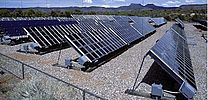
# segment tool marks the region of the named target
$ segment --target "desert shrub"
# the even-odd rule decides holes
[[[55,98],[53,94],[50,94],[45,91],[43,86],[42,86],[41,82],[32,80],[28,81],[24,81],[16,85],[16,87],[12,90],[14,91],[9,91],[11,92],[7,93],[7,96],[10,98],[8,99],[15,100],[55,100]]]

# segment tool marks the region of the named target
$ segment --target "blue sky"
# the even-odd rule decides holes
[[[124,6],[128,5],[132,3],[139,3],[144,5],[147,4],[154,4],[159,6],[163,6],[170,7],[168,6],[175,7],[186,4],[203,4],[207,3],[207,0],[0,0],[0,8],[13,8],[13,7],[17,8],[34,7],[61,7],[78,6],[96,6],[109,7],[113,7]]]

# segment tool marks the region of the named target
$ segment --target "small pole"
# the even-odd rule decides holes
[[[85,100],[85,90],[83,90],[83,100]]]
[[[22,79],[24,79],[24,64],[22,62]]]

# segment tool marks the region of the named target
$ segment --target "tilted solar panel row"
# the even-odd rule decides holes
[[[14,21],[27,20],[63,20],[74,21],[74,19],[69,17],[14,17],[16,18],[10,17],[2,17],[1,16],[0,21]]]
[[[102,23],[99,21],[99,22],[96,20],[93,19],[96,17],[90,16],[90,18],[88,17],[89,18],[80,19],[78,19],[83,21],[79,21],[79,24],[83,32],[84,31],[93,31],[91,30],[98,31],[106,32],[117,35],[116,33],[112,31],[109,27],[107,27]]]
[[[155,30],[155,29],[151,24],[150,26],[149,19],[150,18],[142,17],[130,16],[130,18],[134,23],[131,25],[141,32],[143,36],[148,35],[150,33],[154,32]]]
[[[44,47],[49,46],[53,43],[60,43],[65,42],[64,37],[65,35],[66,40],[82,55],[86,55],[86,58],[91,62],[96,60],[97,59],[118,49],[125,45],[116,35],[108,32],[104,30],[99,30],[83,31],[79,25],[58,25],[56,26],[52,26],[44,27],[44,29],[41,27],[29,28],[25,30],[29,33],[30,33],[31,37],[34,38],[39,45],[40,47]],[[52,37],[56,39],[57,40],[53,40],[49,38]],[[53,37],[52,35],[57,35]],[[60,42],[57,41],[59,40]],[[42,36],[41,34],[42,32]]]
[[[76,50],[86,62],[97,62],[101,58],[118,50],[125,46],[126,46],[137,40],[142,38],[144,35],[131,25],[132,23],[136,23],[136,21],[134,22],[128,17],[126,16],[116,16],[96,15],[73,15],[73,18],[78,22],[76,23],[68,24],[39,26],[24,28],[24,29],[33,40],[36,44],[37,43],[40,48],[47,48],[54,45],[66,43],[66,42]],[[148,32],[153,32],[151,31],[145,31]]]
[[[110,19],[110,21],[114,20],[113,15],[96,15],[95,18],[96,16],[97,20],[105,21],[109,21]]]
[[[129,16],[110,16],[106,18],[105,17],[105,20],[100,20],[103,21],[103,24],[109,27],[114,31],[129,44],[136,40],[138,40],[138,39],[143,37],[155,31],[155,28],[151,25],[149,23],[146,17]],[[106,19],[108,18],[109,19],[111,19],[107,21]],[[102,17],[103,19],[103,16]]]
[[[124,27],[126,26],[121,26],[118,22],[114,21],[115,22],[105,22],[104,25],[106,25],[111,30],[115,33],[124,41],[125,41],[125,43],[129,44],[137,40],[143,36],[136,31],[136,30],[129,26]]]
[[[120,36],[125,42],[129,44],[137,40],[142,37],[141,33],[133,28],[130,24],[130,19],[127,17],[121,16],[123,17],[119,16],[114,16],[112,17],[116,20],[106,22],[104,23],[107,27],[111,28],[114,32],[118,34],[118,36]]]
[[[94,21],[91,21],[91,22],[95,21],[105,26],[103,27],[108,27],[105,29],[109,29],[114,32],[118,34],[125,42],[129,44],[136,40],[137,40],[155,31],[155,28],[151,25],[149,24],[148,19],[149,18],[143,17],[139,17],[133,16],[135,17],[125,16],[116,16],[98,15],[84,15],[86,16],[78,15],[73,15],[73,17],[79,21],[84,20],[90,19]],[[134,19],[131,19],[132,18]]]
[[[18,20],[16,21],[0,21],[0,28],[1,26],[4,30],[4,34],[6,34],[6,35],[11,37],[13,36],[17,36],[26,35],[26,34],[23,30],[23,26],[24,28],[29,27],[44,26],[54,25],[67,24],[73,24],[77,22],[75,21],[66,21],[50,20]]]
[[[42,20],[51,19],[51,17],[2,17],[1,16],[0,21],[13,21],[26,20]]]
[[[67,27],[66,31],[73,34],[69,34],[65,35],[66,38],[69,44],[73,46],[80,54],[86,58],[88,62],[95,62],[97,61],[104,56],[109,54],[123,47],[128,44],[132,43],[132,42],[141,38],[142,36],[138,31],[131,26],[131,20],[129,17],[123,16],[105,16],[85,15],[87,16],[79,15],[72,16],[77,20],[79,24],[72,26],[78,30],[75,33],[71,31]]]
[[[100,58],[108,54],[117,50],[126,45],[124,41],[122,41],[116,33],[114,33],[109,29],[102,25],[103,24],[96,21],[94,16],[87,16],[87,19],[86,17],[80,18],[79,16],[79,24],[76,26],[79,31],[75,34],[66,35],[66,37],[68,41],[76,50],[80,52],[81,55],[86,56],[86,57],[90,63],[91,62],[98,60],[98,58]],[[80,45],[81,43],[75,40],[81,40],[79,41],[83,42],[81,46],[80,47],[76,45]],[[77,35],[77,37],[72,37],[75,35]]]
[[[64,37],[62,33],[58,32],[59,28],[57,24],[56,26],[48,26],[38,27],[34,27],[24,28],[25,32],[31,37],[34,42],[38,44],[39,48],[50,48],[48,47],[56,45],[60,45],[67,42],[64,39]]]
[[[66,35],[66,37],[70,44],[76,48],[79,52],[80,50],[80,54],[84,56],[85,55],[88,60],[88,61],[92,62],[120,48],[124,46],[126,44],[120,40],[115,34],[110,33],[106,31],[98,30],[92,30],[82,33],[80,32],[72,34]]]
[[[171,31],[172,30],[176,33],[180,35],[184,40],[186,39],[186,35],[184,29],[183,29],[178,25],[180,24],[175,24],[171,27]]]
[[[180,24],[174,24],[171,28],[171,29],[167,31],[165,35],[154,45],[148,53],[155,61],[159,65],[163,68],[162,69],[166,71],[169,75],[173,77],[179,85],[178,91],[180,91],[185,98],[190,99],[195,95],[197,89],[195,80],[194,75],[193,69],[190,57],[190,54],[186,38],[184,30],[178,25]]]

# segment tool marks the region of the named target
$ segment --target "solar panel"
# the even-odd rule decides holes
[[[124,20],[128,17],[123,18],[120,16],[112,16],[114,17],[108,19],[111,19],[107,21],[103,21],[102,23],[111,30],[124,40],[125,42],[129,44],[132,43],[132,42],[137,40],[143,36],[136,30],[132,27],[131,28],[129,21],[131,20],[126,20],[126,21]],[[113,19],[114,18],[116,19]]]
[[[186,40],[186,35],[184,29],[183,29],[178,25],[180,24],[173,24],[171,28],[171,29],[185,40]]]
[[[32,39],[34,39],[37,43],[38,41],[38,45],[41,47],[45,47],[46,46],[47,48],[47,42],[45,42],[43,37],[42,37],[38,31],[38,30],[35,29],[37,28],[28,28],[30,29],[26,30],[26,32],[31,34]]]
[[[29,27],[25,27],[23,28],[24,30],[27,34],[27,35],[31,37],[31,39],[40,47],[37,49],[42,49],[56,46],[60,45],[64,46],[65,42],[66,43],[64,35],[66,33],[62,31],[60,26],[60,25],[77,24],[77,22],[75,21],[69,22],[71,21],[60,21],[62,22],[55,20],[58,22],[52,22],[52,24],[48,23],[42,24],[38,26],[37,24]]]
[[[62,21],[64,20],[60,21],[57,19],[30,19],[29,20],[25,19],[13,19],[3,20],[3,18],[0,22],[0,27],[4,29],[4,34],[6,34],[6,35],[11,37],[16,36],[26,35],[26,34],[23,29],[23,27],[25,28],[29,27],[44,26],[54,25],[65,24],[73,24],[78,23],[74,20],[69,19],[64,21]]]
[[[153,26],[149,24],[149,17],[144,17],[130,16],[130,18],[133,22],[131,25],[142,33],[143,36],[148,35],[150,33],[154,32],[156,30]]]
[[[17,21],[26,20],[24,21],[33,20],[53,20],[66,21],[76,21],[72,18],[68,17],[14,17],[16,18],[10,17],[2,17],[1,16],[0,21]]]
[[[125,46],[126,45],[125,42],[120,39],[119,36],[114,33],[108,29],[107,29],[100,23],[95,21],[95,20],[87,18],[86,19],[82,17],[82,18],[79,19],[79,24],[75,25],[68,25],[62,28],[67,33],[71,33],[69,34],[65,34],[65,37],[69,44],[73,46],[82,56],[85,56],[89,62],[94,62],[98,60],[106,55],[119,49]],[[72,30],[73,28],[74,30],[74,31]]]
[[[120,25],[118,26],[120,27],[116,28],[119,32],[120,30],[120,33],[118,32],[120,36],[124,38],[129,44],[136,40],[137,40],[143,37],[142,33],[133,27],[131,26],[131,22],[132,22],[128,17],[124,16],[114,16],[115,20],[117,21],[114,21]],[[114,25],[111,26],[114,27]]]
[[[79,15],[73,15],[74,18],[78,20],[76,21],[83,21],[79,23],[81,24],[82,23],[86,24],[84,25],[86,28],[88,26],[85,26],[86,25],[92,26],[89,29],[89,26],[87,29],[91,30],[91,28],[92,27],[94,27],[96,29],[103,28],[108,31],[115,34],[123,41],[127,44],[129,44],[136,40],[137,40],[143,36],[137,31],[131,27],[128,21],[124,22],[126,21],[118,20],[121,22],[119,22],[113,17],[117,17],[116,16],[111,16],[101,15],[87,15],[83,16]],[[100,27],[97,27],[98,23]],[[121,16],[117,16],[118,17],[121,18]]]
[[[189,99],[193,98],[193,97],[195,94],[197,89],[195,81],[194,74],[191,62],[189,48],[188,50],[188,45],[185,37],[180,36],[180,32],[179,34],[175,31],[172,29],[171,29],[166,32],[166,33],[151,49],[148,53],[162,68],[164,70],[175,79],[180,86],[181,87],[177,89],[183,94],[183,96]],[[174,26],[178,24],[173,25]]]
[[[160,17],[156,18],[151,18],[151,21],[153,21],[155,27],[156,25],[157,27],[163,25],[167,23],[168,22],[164,19],[166,18]]]
[[[112,15],[96,15],[95,18],[96,16],[97,20],[106,21],[110,21],[115,20]]]

